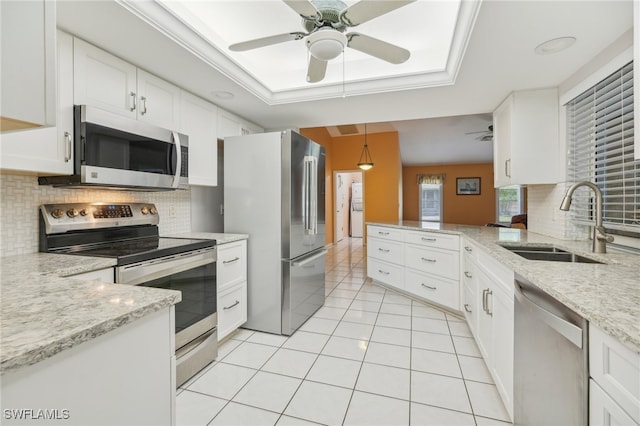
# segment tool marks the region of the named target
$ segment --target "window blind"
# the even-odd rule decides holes
[[[567,125],[568,157],[567,179],[571,182],[584,181],[594,182],[603,192],[603,222],[606,229],[640,233],[640,161],[634,161],[634,136],[633,61],[626,65],[574,99],[567,104]],[[592,224],[594,214],[595,202],[593,192],[585,188],[580,188],[575,192],[571,209],[573,219],[579,223]]]

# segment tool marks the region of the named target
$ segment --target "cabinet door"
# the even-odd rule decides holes
[[[138,105],[137,110],[137,116],[138,120],[150,123],[164,128],[175,129],[179,127],[180,101],[180,89],[164,80],[157,77],[142,70],[138,69],[137,74]]]
[[[180,131],[188,136],[189,146],[189,185],[213,186],[217,185],[217,110],[216,106],[184,91],[181,94],[181,105],[180,118],[181,122]]]
[[[489,297],[489,308],[492,313],[492,330],[493,338],[492,359],[489,367],[492,371],[495,383],[502,398],[505,406],[510,415],[513,416],[513,379],[514,357],[514,299],[506,294],[496,287]]]
[[[240,118],[235,116],[229,112],[219,109],[218,112],[218,136],[221,140],[229,136],[238,136],[242,135],[242,124]]]
[[[44,127],[19,131],[7,132],[2,135],[2,146],[0,158],[0,169],[7,170],[43,174],[69,175],[73,173],[73,149],[72,145],[73,127],[73,41],[71,36],[62,32],[58,32],[57,54],[58,58],[57,87],[58,103],[57,126]]]
[[[624,425],[633,426],[637,424],[593,379],[589,379],[589,424],[593,426],[605,426]]]
[[[98,107],[105,110],[131,118],[136,118],[137,100],[136,77],[136,67],[118,58],[79,39],[74,39],[74,102],[78,105],[86,104]]]
[[[476,308],[477,313],[478,311],[476,342],[489,368],[491,368],[493,341],[493,323],[490,308],[488,305],[491,297],[492,285],[491,281],[487,275],[482,271],[478,269],[476,273],[478,278],[478,282]]]
[[[511,149],[512,131],[511,126],[512,122],[513,102],[513,95],[510,95],[496,110],[493,115],[494,131],[494,187],[508,186],[511,182]]]
[[[0,74],[2,91],[1,98],[1,112],[0,129],[4,132],[55,124],[55,46],[56,32],[55,3],[47,1],[0,1],[1,56],[2,70]]]

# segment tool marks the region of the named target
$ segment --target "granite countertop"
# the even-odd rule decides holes
[[[464,225],[444,224],[414,221],[404,221],[395,223],[369,223],[367,224],[415,230],[446,233],[464,236],[518,274],[584,317],[591,323],[617,339],[636,353],[640,354],[640,256],[616,251],[610,248],[607,254],[599,254],[591,253],[591,242],[562,240],[518,229]],[[606,264],[575,263],[529,260],[523,258],[498,244],[525,245],[529,244],[544,245],[551,245],[601,261]]]
[[[249,235],[245,234],[219,233],[197,232],[190,232],[186,233],[181,233],[177,234],[167,235],[168,237],[179,238],[207,239],[214,239],[218,245],[237,241],[242,240],[248,239]]]
[[[37,363],[60,352],[95,338],[134,321],[151,313],[176,304],[181,300],[181,293],[177,291],[116,284],[107,284],[96,280],[90,281],[72,277],[74,275],[115,266],[115,259],[100,258],[58,254],[34,253],[25,255],[4,257],[0,261],[1,272],[0,337],[0,374]]]

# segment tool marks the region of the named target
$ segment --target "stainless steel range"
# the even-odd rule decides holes
[[[40,252],[116,258],[115,279],[116,283],[176,290],[182,291],[182,301],[175,305],[176,353],[176,379],[178,387],[217,357],[216,256],[216,240],[191,239],[160,237],[158,232],[159,214],[154,204],[146,203],[74,203],[70,204],[49,204],[40,206]]]

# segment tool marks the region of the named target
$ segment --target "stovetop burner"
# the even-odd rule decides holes
[[[116,258],[119,266],[160,258],[212,247],[216,246],[216,241],[199,239],[159,237],[158,230],[159,214],[153,204],[132,203],[122,204],[105,203],[85,204],[72,204],[44,205],[40,207],[40,251],[47,252],[100,257]]]

